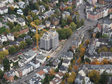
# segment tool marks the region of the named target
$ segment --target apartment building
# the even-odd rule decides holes
[[[41,37],[40,42],[40,49],[46,50],[49,51],[49,50],[53,49],[53,50],[57,48],[59,44],[59,37],[58,33],[54,30],[50,30],[50,31],[43,33],[45,34]]]

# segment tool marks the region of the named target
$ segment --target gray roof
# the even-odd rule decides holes
[[[83,65],[82,68],[84,71],[85,69],[92,70],[96,70],[107,69],[105,70],[109,69],[112,69],[112,65],[106,64],[108,65],[93,65],[85,64],[87,65]]]

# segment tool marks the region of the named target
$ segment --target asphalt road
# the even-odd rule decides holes
[[[72,46],[72,41],[74,41],[74,38],[79,38],[83,33],[85,36],[86,32],[85,31],[89,30],[89,29],[94,27],[92,26],[95,26],[97,22],[90,21],[86,20],[84,11],[84,5],[83,5],[81,6],[80,6],[79,10],[80,18],[81,18],[85,19],[85,25],[81,28],[73,33],[71,37],[66,41],[63,47],[60,51],[56,53],[54,57],[57,58],[59,57],[65,52]],[[46,66],[42,66],[38,69],[35,69],[34,71],[30,73],[26,76],[21,77],[21,79],[19,79],[12,84],[23,84],[24,81],[29,80],[33,77],[35,73],[44,68]],[[76,40],[75,40],[76,42],[78,41]]]

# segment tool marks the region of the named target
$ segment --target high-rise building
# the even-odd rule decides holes
[[[50,30],[50,31],[44,33],[42,37],[40,39],[40,49],[47,50],[48,51],[52,49],[54,50],[58,47],[59,43],[59,37],[58,33],[54,30]]]

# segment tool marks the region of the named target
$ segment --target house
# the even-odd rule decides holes
[[[54,4],[58,4],[60,2],[57,0],[52,0],[50,1]]]
[[[28,79],[28,82],[25,83],[32,84],[42,84],[41,81],[42,79],[35,74],[29,81]]]
[[[40,54],[36,56],[36,60],[37,60],[41,63],[43,64],[46,60],[47,58],[41,54]]]
[[[37,60],[35,60],[29,63],[34,67],[34,69],[41,67],[40,66],[40,62]]]
[[[10,33],[8,34],[7,35],[8,40],[13,41],[14,41],[14,35]]]
[[[21,59],[18,63],[19,66],[21,67],[28,63],[33,59],[34,59],[37,54],[35,51],[31,50],[28,51],[24,53],[20,56]]]
[[[58,18],[54,17],[52,21],[52,24],[56,26],[57,25],[58,25],[60,20]]]
[[[62,16],[64,19],[70,16],[70,12],[66,11],[65,10],[62,14]]]
[[[18,36],[23,34],[27,34],[29,32],[29,28],[24,28],[26,29],[23,29],[18,32],[17,31]]]
[[[32,39],[31,36],[27,35],[23,38],[25,39],[23,40]]]
[[[7,81],[12,82],[14,82],[14,76],[16,76],[18,74],[17,71],[11,70],[9,71],[4,73],[4,77]]]
[[[67,8],[67,4],[66,6],[63,2],[60,4],[60,8],[61,10],[65,10]]]
[[[53,65],[52,63],[54,69],[56,69],[57,68],[59,63],[60,63],[60,60],[58,59],[56,59],[52,61]]]
[[[82,3],[83,5],[83,0],[76,0],[76,5],[77,7],[81,5]]]
[[[18,9],[17,12],[17,14],[22,15],[23,15],[23,11],[20,9]]]
[[[85,54],[84,59],[88,58],[89,59],[92,61],[94,61],[96,59],[100,62],[104,60],[105,59],[109,61],[111,61],[112,55],[112,53],[110,52],[101,52],[100,54],[96,55],[88,55],[90,56],[86,55]]]
[[[108,18],[104,18],[103,21],[103,28],[111,28],[112,30],[112,20]]]
[[[1,7],[0,8],[0,14],[3,14],[8,13],[8,8],[5,6]]]
[[[39,10],[40,12],[44,12],[45,11],[45,7],[42,5],[40,5]]]
[[[45,28],[45,25],[38,25],[38,30],[41,30]]]
[[[16,19],[16,15],[12,14],[10,15],[8,15],[6,16],[8,21],[12,22],[16,22],[17,18]]]
[[[97,2],[97,0],[87,0],[88,3],[92,5],[95,5]]]
[[[74,0],[68,0],[67,3],[67,5],[71,6],[72,5],[72,1]]]
[[[54,77],[50,82],[50,84],[60,84],[62,80],[63,79],[57,78],[59,77]]]
[[[26,24],[24,19],[22,18],[17,18],[17,23],[21,25],[21,26],[25,26]]]
[[[64,74],[61,72],[57,72],[59,73],[56,73],[55,77],[57,77],[61,79],[63,78]]]
[[[62,63],[63,66],[68,67],[70,65],[70,61],[68,59],[64,59]]]
[[[69,52],[65,52],[61,57],[62,59],[66,59],[70,60],[73,59],[73,54],[70,50]]]
[[[91,70],[95,70],[100,72],[100,74],[104,72],[104,71],[110,74],[112,73],[112,65],[109,64],[105,65],[92,65],[87,64],[83,65],[81,69],[85,71],[86,72],[90,72]]]
[[[19,7],[23,9],[24,7],[25,9],[25,2],[21,1],[18,2]]]
[[[0,70],[3,71],[4,71],[4,69],[3,65],[0,64]]]
[[[7,37],[5,35],[1,35],[0,38],[0,42],[2,43],[7,41]]]
[[[32,10],[33,13],[37,15],[39,14],[39,11],[37,10]]]
[[[59,72],[66,73],[68,69],[68,68],[62,65],[61,67],[60,65]]]
[[[45,24],[47,28],[50,27],[51,23],[50,21],[45,21]]]
[[[41,70],[37,72],[36,75],[42,79],[46,78],[45,77],[46,72],[43,70]]]
[[[7,7],[13,7],[19,9],[19,5],[18,7],[17,3],[11,3],[13,4],[8,4]]]
[[[49,10],[48,12],[47,10],[44,14],[44,18],[47,18],[54,14],[55,10]]]
[[[9,3],[14,3],[14,0],[8,0]]]
[[[19,77],[25,76],[26,75],[32,71],[33,71],[33,66],[30,64],[26,64],[26,65],[18,69]]]

